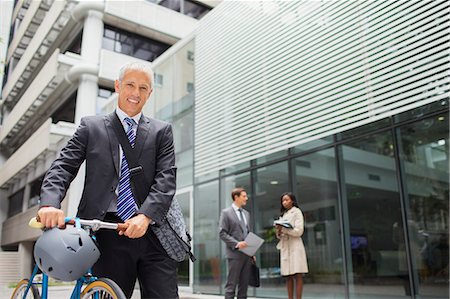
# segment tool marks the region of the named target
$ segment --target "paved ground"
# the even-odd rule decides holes
[[[73,288],[66,286],[53,286],[49,288],[49,294],[48,299],[60,299],[69,298]],[[180,288],[179,293],[181,299],[216,299],[223,298],[223,296],[212,295],[194,294],[185,289]],[[9,299],[13,290],[10,288],[4,292],[0,295],[0,299]],[[139,290],[136,289],[131,299],[140,299]]]

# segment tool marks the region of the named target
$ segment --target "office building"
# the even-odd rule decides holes
[[[180,283],[191,287],[195,293],[223,294],[227,270],[224,247],[218,236],[218,220],[221,210],[231,204],[230,190],[237,186],[245,187],[251,197],[246,207],[251,213],[254,232],[266,240],[256,256],[261,272],[261,287],[248,290],[251,297],[286,298],[285,284],[281,276],[273,220],[279,217],[280,195],[289,190],[296,194],[305,219],[304,237],[310,272],[304,276],[304,298],[448,298],[449,290],[449,68],[449,5],[447,1],[224,1],[206,15],[176,43],[148,34],[144,36],[168,45],[153,62],[155,73],[155,90],[145,112],[173,124],[178,168],[177,195],[192,233],[194,252],[198,260],[181,264]],[[112,111],[111,99],[98,102],[98,107],[84,107],[76,101],[73,120],[50,125],[55,130],[52,138],[44,156],[27,163],[9,162],[21,149],[5,153],[0,178],[14,166],[18,173],[3,180],[2,205],[13,206],[22,198],[20,214],[4,218],[2,231],[2,247],[18,247],[21,260],[29,253],[33,238],[23,229],[21,241],[11,241],[11,226],[23,222],[36,212],[23,206],[35,195],[39,182],[29,179],[29,172],[43,173],[81,115]],[[22,157],[33,157],[26,142],[40,131],[23,125],[12,111],[6,110],[0,135],[0,143],[14,145],[23,144]],[[72,187],[66,201],[67,211],[75,211],[81,187]],[[109,97],[106,70],[102,72],[101,54],[98,83]],[[105,38],[116,41],[108,31],[110,25],[119,24],[103,16]],[[90,78],[79,81],[78,95],[88,89],[82,84]],[[71,73],[61,68],[60,72],[73,81]],[[4,91],[2,100],[8,108],[7,95]],[[70,90],[61,78],[63,91]],[[139,26],[134,33],[146,34]],[[119,67],[108,63],[108,71]]]
[[[173,0],[169,1],[59,1],[47,0],[39,1],[20,0],[1,3],[3,21],[10,20],[9,24],[1,24],[8,28],[9,34],[2,37],[3,46],[7,46],[3,79],[0,107],[0,224],[1,231],[0,284],[29,275],[32,268],[32,251],[34,242],[41,232],[27,227],[28,220],[36,214],[40,186],[46,170],[70,137],[83,116],[107,113],[113,110],[117,101],[113,85],[121,66],[127,62],[139,59],[152,62],[174,44],[192,32],[200,21],[218,2],[212,1]],[[83,165],[81,171],[72,184],[63,203],[63,208],[67,215],[75,215],[83,184]],[[188,280],[182,284],[189,284]]]

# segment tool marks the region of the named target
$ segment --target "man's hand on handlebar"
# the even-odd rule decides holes
[[[119,235],[124,235],[130,238],[139,238],[143,236],[146,232],[151,221],[152,220],[143,214],[139,214],[127,220],[125,223],[128,224],[128,228],[124,231],[119,231]]]
[[[52,228],[56,226],[63,228],[65,227],[65,216],[63,211],[54,207],[42,207],[38,210],[37,214],[39,218],[39,222],[40,222],[47,228]]]

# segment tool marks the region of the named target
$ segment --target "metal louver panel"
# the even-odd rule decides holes
[[[195,176],[201,175],[362,125],[448,97],[450,83],[449,70],[449,2],[444,0],[374,1],[279,1],[262,2],[240,1],[224,1],[203,19],[196,33],[195,167]]]

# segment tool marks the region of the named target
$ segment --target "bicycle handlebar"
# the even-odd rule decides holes
[[[124,223],[116,223],[104,222],[97,219],[89,220],[82,219],[78,219],[81,225],[87,226],[91,228],[92,231],[97,231],[102,228],[109,229],[113,229],[119,231],[124,231],[128,228],[128,224]],[[43,230],[44,226],[41,222],[40,224],[38,217],[33,217],[29,222],[29,226],[33,228],[39,228]],[[65,221],[66,224],[75,225],[76,221],[76,218],[71,217],[67,217],[66,216]]]

